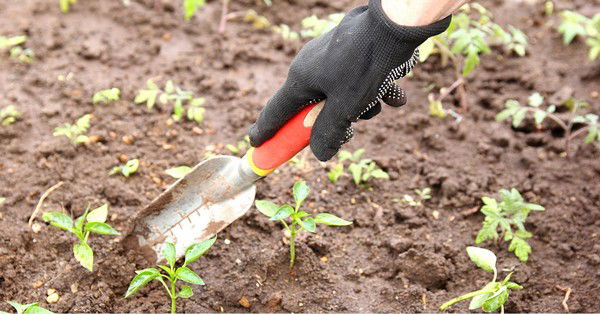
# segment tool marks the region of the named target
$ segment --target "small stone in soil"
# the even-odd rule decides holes
[[[323,256],[320,258],[321,262],[326,263],[328,262],[328,258],[327,256]]]
[[[58,302],[60,298],[60,296],[56,292],[47,296],[46,300],[49,304],[53,304]]]
[[[238,259],[235,260],[235,263],[239,265],[243,262],[238,258]]]
[[[41,281],[36,281],[32,286],[32,288],[36,289],[42,286],[43,284],[43,282]]]
[[[133,136],[129,135],[126,135],[122,137],[122,140],[124,144],[128,145],[132,145],[134,141]]]
[[[434,219],[437,219],[435,220],[439,219],[440,214],[439,211],[435,210],[432,212],[432,214]]]
[[[225,239],[224,242],[227,246],[228,245],[232,242],[228,239]]]
[[[118,160],[123,163],[125,163],[129,160],[128,156],[125,155],[125,154],[121,154],[118,156]]]
[[[246,308],[250,308],[251,305],[249,301],[246,297],[247,296],[241,296],[243,297],[239,300],[239,304],[243,307]]]
[[[42,227],[41,225],[37,223],[33,223],[31,227],[31,228],[34,233],[38,233],[40,232]]]

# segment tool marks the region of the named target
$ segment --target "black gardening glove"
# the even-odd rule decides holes
[[[370,0],[368,5],[356,8],[348,13],[338,26],[329,32],[308,42],[301,50],[291,64],[287,80],[262,111],[257,121],[248,132],[252,146],[258,146],[273,136],[277,131],[282,126],[306,105],[325,99],[327,100],[312,129],[310,143],[312,151],[319,160],[326,161],[333,157],[344,143],[348,141],[352,135],[351,123],[356,122],[359,118],[368,119],[373,117],[381,111],[380,99],[390,105],[399,106],[405,103],[404,93],[395,85],[394,81],[406,75],[418,60],[417,47],[427,39],[444,31],[449,25],[451,17],[427,26],[414,27],[400,26],[391,21],[385,14],[381,6],[381,0]]]

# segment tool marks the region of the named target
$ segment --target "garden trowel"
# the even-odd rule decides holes
[[[193,244],[209,239],[244,214],[252,207],[256,191],[255,182],[269,175],[278,167],[292,158],[309,144],[311,129],[324,103],[308,105],[281,128],[272,138],[256,148],[252,148],[241,158],[230,156],[215,156],[198,164],[185,176],[177,181],[134,217],[134,223],[125,241],[127,246],[140,250],[150,262],[160,260],[163,244],[168,241],[175,245],[178,258],[184,255],[185,249]]]

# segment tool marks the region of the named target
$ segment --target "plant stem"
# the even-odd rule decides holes
[[[177,299],[176,293],[176,289],[175,282],[176,284],[176,279],[173,279],[171,282],[171,313],[174,314],[176,313],[176,297]]]
[[[290,237],[290,270],[292,270],[294,266],[295,262],[295,247],[296,227],[296,222],[292,221],[290,232],[291,236]]]
[[[570,146],[571,140],[575,138],[581,134],[587,131],[590,127],[589,125],[584,127],[569,135],[566,140],[566,146],[565,150],[567,158],[570,158]]]
[[[481,289],[483,290],[479,290],[472,292],[466,294],[453,299],[445,303],[440,306],[440,311],[443,311],[454,304],[459,302],[465,300],[475,297],[482,294],[491,292],[491,290]]]

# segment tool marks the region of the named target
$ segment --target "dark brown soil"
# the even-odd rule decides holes
[[[332,212],[355,222],[348,228],[321,227],[318,234],[301,237],[295,274],[288,274],[288,254],[281,227],[265,219],[254,209],[222,232],[215,247],[193,267],[208,285],[194,288],[195,297],[179,301],[180,312],[228,311],[335,312],[434,312],[442,302],[483,285],[490,276],[474,267],[465,254],[465,247],[472,244],[483,218],[480,214],[463,215],[481,204],[480,197],[494,194],[501,188],[517,187],[529,201],[543,204],[547,211],[532,214],[526,227],[534,233],[530,262],[521,265],[504,244],[486,245],[498,254],[501,269],[516,267],[514,280],[526,288],[513,293],[506,310],[513,312],[561,312],[564,294],[557,286],[573,288],[568,304],[572,312],[598,312],[600,289],[600,152],[591,145],[574,144],[572,161],[562,155],[564,138],[551,130],[512,130],[507,123],[496,123],[493,118],[509,97],[523,100],[535,90],[549,97],[560,91],[591,102],[589,110],[600,114],[600,62],[587,62],[585,45],[579,41],[565,48],[556,33],[542,17],[539,4],[496,1],[488,3],[501,25],[512,24],[526,31],[530,39],[530,55],[519,59],[496,52],[483,58],[483,64],[468,83],[470,107],[461,123],[429,117],[425,89],[431,82],[447,87],[452,81],[452,72],[431,61],[417,68],[414,78],[402,83],[409,93],[409,104],[400,110],[385,108],[385,113],[368,123],[359,123],[349,149],[364,148],[391,176],[391,180],[372,183],[372,190],[356,188],[346,176],[336,186],[327,181],[327,168],[305,151],[303,168],[289,163],[259,185],[257,198],[289,203],[294,179],[306,179],[313,190],[308,210]],[[230,22],[225,35],[217,34],[220,4],[213,0],[189,23],[184,22],[178,0],[133,0],[128,7],[116,0],[82,0],[67,14],[61,14],[56,0],[0,1],[0,31],[2,35],[28,34],[28,45],[38,56],[30,67],[0,57],[0,108],[12,104],[25,113],[22,120],[8,127],[0,127],[0,195],[8,198],[0,208],[0,301],[37,302],[54,312],[168,312],[167,298],[159,284],[152,284],[130,299],[122,297],[134,272],[145,264],[139,252],[125,250],[119,239],[96,237],[90,242],[96,253],[95,272],[89,273],[74,260],[71,248],[75,238],[44,224],[39,234],[28,229],[27,221],[43,191],[61,180],[66,183],[46,200],[46,209],[80,215],[86,204],[110,203],[110,224],[123,231],[134,214],[173,181],[163,170],[178,165],[194,165],[208,152],[229,153],[222,145],[240,140],[265,102],[285,79],[286,68],[301,44],[286,42],[268,31],[258,31],[239,21]],[[151,76],[171,80],[207,99],[206,121],[200,133],[190,121],[168,125],[169,108],[147,109],[131,101]],[[286,2],[276,0],[270,9],[258,1],[235,1],[232,10],[254,8],[275,23],[286,23],[297,29],[303,16],[344,11],[361,2],[349,0]],[[94,114],[90,135],[100,136],[99,142],[74,148],[65,138],[52,137],[53,128],[87,113]],[[129,178],[106,176],[121,154],[143,161],[138,173]],[[434,197],[420,208],[394,202],[415,188],[432,187]],[[109,105],[91,105],[93,92],[114,86],[123,90],[122,100]],[[563,5],[589,15],[600,10],[599,2],[579,1]],[[55,288],[61,297],[57,304],[46,304],[46,290]],[[75,74],[69,82],[58,82],[57,75]],[[134,145],[124,144],[122,136],[133,136]],[[240,306],[242,296],[250,302],[250,308]],[[467,311],[466,302],[450,310]],[[0,310],[10,310],[3,302]]]

